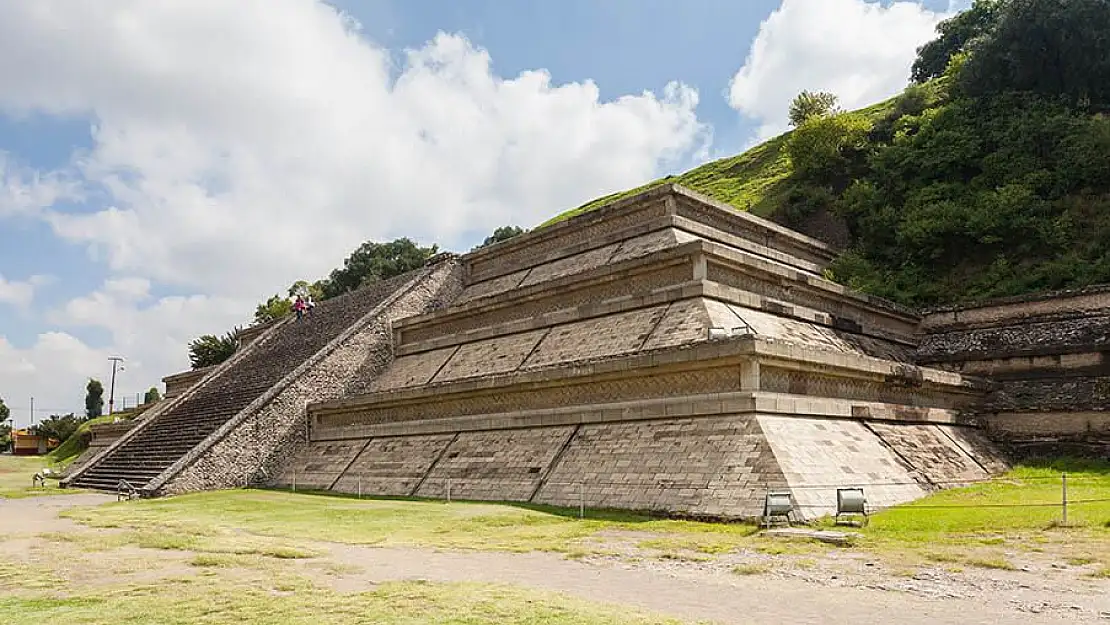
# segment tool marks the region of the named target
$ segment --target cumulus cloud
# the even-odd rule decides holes
[[[783,0],[782,5],[763,22],[743,65],[731,80],[728,96],[731,107],[760,124],[756,140],[776,135],[788,129],[788,104],[802,90],[830,91],[836,94],[845,108],[857,108],[880,101],[897,93],[906,86],[917,47],[933,38],[937,23],[951,16],[960,3],[950,3],[947,11],[933,11],[916,2],[898,1],[886,6],[867,0]]]
[[[54,279],[50,276],[42,275],[35,275],[23,281],[8,280],[0,273],[0,303],[13,305],[21,309],[27,309],[31,304],[37,288],[49,284]]]
[[[184,366],[185,342],[200,332],[220,332],[249,316],[254,302],[300,278],[319,278],[364,240],[403,236],[460,250],[502,224],[532,225],[598,195],[642,183],[707,144],[710,134],[696,116],[697,92],[676,81],[659,93],[643,92],[604,102],[592,81],[556,85],[542,68],[506,78],[493,73],[489,54],[461,36],[443,33],[398,57],[364,37],[356,22],[319,0],[194,0],[115,0],[92,3],[40,0],[0,3],[0,114],[90,120],[90,147],[72,153],[70,165],[52,173],[0,167],[0,219],[17,211],[44,219],[61,238],[87,248],[92,259],[107,266],[113,281],[45,316],[59,328],[87,327],[112,337],[107,347],[84,352],[96,366],[63,382],[76,389],[110,352],[141,360],[145,376],[153,380]],[[43,341],[15,354],[50,379]],[[182,297],[159,297],[164,292],[191,293]],[[17,382],[0,376],[0,387]]]
[[[81,197],[78,183],[59,172],[42,173],[22,165],[10,154],[0,149],[0,218],[22,215],[33,214],[62,200],[77,200]]]
[[[60,0],[0,4],[0,110],[90,116],[95,120],[92,150],[74,161],[80,180],[111,198],[102,210],[52,213],[50,220],[60,235],[88,245],[116,271],[229,294],[264,284],[269,288],[326,271],[363,240],[404,235],[460,248],[472,237],[509,221],[528,226],[601,193],[644,182],[668,162],[698,147],[706,132],[695,116],[697,93],[678,82],[660,94],[642,93],[603,103],[593,82],[553,85],[547,72],[537,69],[506,80],[492,74],[490,56],[462,37],[441,33],[423,47],[407,51],[400,68],[391,68],[390,53],[362,37],[353,23],[325,4],[308,0],[201,1],[125,0],[76,6]]]

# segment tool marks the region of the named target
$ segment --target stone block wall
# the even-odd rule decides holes
[[[372,439],[348,468],[333,490],[348,493],[364,492],[390,496],[413,496],[432,468],[456,438],[452,433],[434,435],[403,437],[388,437]]]
[[[257,402],[260,407],[230,421],[146,487],[153,494],[171,494],[270,482],[284,473],[286,467],[308,441],[307,404],[367,391],[369,382],[392,361],[392,324],[394,320],[443,307],[457,297],[462,287],[461,267],[453,260],[429,269],[382,304],[365,326],[351,328],[313,358],[302,365]]]
[[[429,472],[415,495],[422,497],[444,498],[450,481],[451,497],[460,499],[516,501],[529,501],[554,460],[573,432],[573,426],[460,433],[436,465]]]
[[[716,517],[744,517],[760,515],[764,495],[769,487],[784,487],[786,482],[753,416],[726,417],[583,425],[535,498],[534,502],[572,507],[583,503],[590,507],[610,507]]]
[[[984,402],[970,417],[993,437],[1021,455],[1069,453],[1102,454],[1110,452],[1110,286],[1082,290],[1003,299],[978,305],[937,310],[925,316],[922,322],[923,336],[915,358],[922,364],[988,377],[994,385]]]

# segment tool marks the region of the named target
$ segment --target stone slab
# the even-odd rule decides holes
[[[294,460],[286,466],[282,472],[273,479],[271,485],[281,488],[292,488],[295,479],[297,489],[327,490],[366,444],[367,440],[347,440],[345,441],[326,441],[312,442],[302,448]]]
[[[453,434],[380,438],[372,439],[339,480],[333,489],[338,492],[353,493],[361,491],[365,495],[410,496],[424,477],[454,438]]]
[[[416,494],[421,497],[444,498],[450,480],[451,498],[458,499],[510,501],[527,501],[575,428],[568,426],[542,428],[461,433],[430,472]]]
[[[371,391],[381,391],[423,385],[431,381],[436,374],[456,351],[458,347],[450,347],[396,358],[382,374],[371,383]]]
[[[782,416],[759,416],[758,422],[788,483],[803,518],[813,518],[836,513],[836,488],[862,486],[870,508],[881,508],[917,499],[928,493],[913,474],[913,469],[893,453],[875,434],[859,421],[831,420]]]
[[[654,330],[657,323],[666,312],[668,306],[662,305],[564,325],[553,328],[523,365],[524,369],[546,366],[562,363],[619,355],[638,351]]]
[[[989,478],[989,474],[949,437],[935,425],[895,424],[872,422],[867,425],[873,431],[902,458],[931,483],[943,487],[954,487]]]
[[[546,334],[548,330],[538,330],[529,332],[509,335],[462,345],[435,377],[434,382],[443,382],[478,376],[512,372],[518,369],[527,357]]]
[[[759,514],[767,485],[783,487],[784,481],[753,417],[729,416],[714,418],[693,418],[621,423],[584,425],[578,432],[534,500],[539,503],[567,506],[609,507],[722,517],[747,517]]]

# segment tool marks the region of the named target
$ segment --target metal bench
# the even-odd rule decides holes
[[[776,519],[780,520],[784,520],[788,526],[790,522],[790,516],[794,509],[794,505],[790,491],[773,491],[766,494],[762,520],[762,524],[766,527],[771,527]]]
[[[847,521],[842,521],[842,517],[846,518],[855,516],[862,517],[861,525],[866,525],[869,521],[866,499],[863,488],[857,487],[837,488],[837,507],[835,519],[835,525],[847,524]]]

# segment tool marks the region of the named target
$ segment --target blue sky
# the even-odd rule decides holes
[[[505,222],[528,226],[593,197],[688,168],[712,157],[733,154],[785,128],[785,103],[801,89],[832,89],[847,106],[860,106],[894,94],[904,85],[914,49],[952,8],[948,1],[904,2],[852,0],[567,0],[556,2],[343,0],[327,5],[309,0],[227,3],[112,0],[87,7],[44,0],[0,6],[0,163],[0,393],[24,425],[30,395],[42,414],[80,410],[86,377],[108,378],[112,353],[129,358],[116,395],[134,394],[187,365],[184,343],[201,332],[219,333],[248,320],[254,303],[295,280],[322,276],[362,240],[408,236],[462,251]]]

